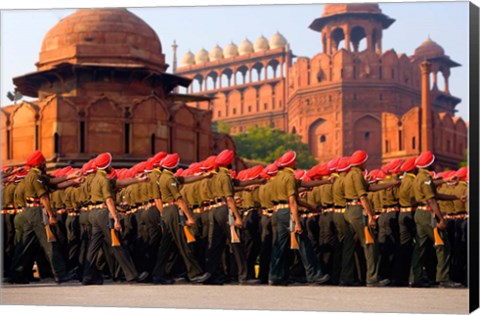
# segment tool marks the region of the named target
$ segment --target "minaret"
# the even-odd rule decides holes
[[[421,150],[423,151],[432,150],[432,137],[431,139],[432,131],[431,111],[430,94],[430,81],[431,63],[427,61],[423,61],[420,66],[421,70]]]
[[[178,44],[177,46],[176,41],[175,39],[172,46],[173,50],[173,73],[175,73],[177,68],[177,52]]]

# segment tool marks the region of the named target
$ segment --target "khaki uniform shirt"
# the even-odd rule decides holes
[[[384,189],[379,191],[381,196],[382,200],[383,207],[392,207],[398,205],[398,188],[396,187],[390,187],[392,188]],[[394,175],[392,176],[388,175],[383,182],[384,183],[389,183],[393,182],[397,180],[397,177]]]
[[[415,197],[414,191],[413,188],[413,184],[416,178],[416,175],[412,173],[406,173],[402,179],[401,185],[399,187],[398,191],[399,203],[401,207],[415,207],[417,203]]]
[[[112,198],[114,201],[114,195],[112,187],[109,178],[104,170],[98,170],[95,175],[92,181],[91,186],[91,200],[93,204],[105,203],[108,198]]]
[[[336,179],[332,185],[333,191],[333,192],[334,207],[345,208],[346,206],[345,190],[344,183],[345,177],[347,173],[343,172],[341,173],[340,173],[338,178]]]
[[[4,208],[13,208],[14,206],[14,194],[17,184],[13,182],[7,184],[3,191],[3,200]]]
[[[201,180],[200,179],[198,190],[199,196],[199,200],[202,204],[204,202],[208,202],[213,199],[214,199],[212,188],[213,183],[216,176],[216,173],[212,173],[215,174],[210,178],[205,178]]]
[[[368,191],[368,185],[365,180],[360,168],[354,166],[350,170],[345,177],[344,183],[345,191],[345,198],[348,200],[359,200],[361,196],[366,196]]]
[[[212,193],[215,198],[232,197],[234,196],[234,191],[233,182],[231,176],[227,168],[220,167],[219,172],[218,170],[217,175],[212,177],[213,181],[212,182]]]
[[[149,187],[149,195],[150,199],[161,199],[160,188],[159,184],[160,182],[160,178],[162,173],[160,169],[156,168],[148,175],[150,182],[148,183]]]
[[[416,201],[421,204],[426,204],[427,200],[434,199],[436,195],[436,188],[432,178],[428,170],[420,169],[415,180],[413,185],[413,189],[415,196]]]
[[[278,202],[282,203],[289,202],[289,196],[298,196],[298,191],[297,182],[294,175],[294,170],[290,168],[286,168],[281,170],[280,170],[274,179],[272,198]]]
[[[63,197],[63,201],[65,205],[65,208],[71,210],[75,209],[75,207],[72,202],[72,196],[74,193],[76,188],[72,187],[68,187],[67,189],[66,187]]]
[[[260,186],[258,190],[259,192],[259,198],[260,204],[262,208],[269,209],[273,207],[272,198],[271,200],[270,192],[272,188],[272,180],[274,179],[269,179],[265,184]]]
[[[14,203],[16,208],[23,207],[25,207],[26,203],[25,202],[25,181],[23,180],[21,180],[16,186],[14,193]]]
[[[454,202],[450,200],[438,200],[437,202],[439,206],[441,212],[447,214],[453,214],[455,211]],[[447,195],[453,195],[454,186],[450,185],[446,183],[444,183],[437,187],[438,194],[439,193]]]
[[[57,210],[65,209],[64,196],[65,192],[64,189],[58,189],[51,193],[50,200],[52,209]]]
[[[459,196],[467,195],[468,191],[468,186],[466,182],[464,181],[459,181],[454,187],[453,191],[452,191],[454,195]],[[462,200],[455,200],[454,202],[453,200],[455,211],[453,212],[457,213],[464,212],[468,211],[467,206],[468,204],[465,202],[460,201]]]
[[[181,184],[180,180],[176,177],[174,175],[170,170],[164,170],[160,179],[160,189],[162,202],[167,203],[176,201],[182,197],[180,193]]]
[[[30,168],[29,172],[24,179],[25,183],[25,198],[39,198],[48,192],[48,179],[46,176],[42,176],[41,171],[36,168]]]
[[[371,205],[373,210],[376,212],[381,212],[383,207],[383,201],[381,191],[376,191],[378,192],[368,192],[368,199]]]
[[[320,195],[322,209],[323,207],[324,209],[333,207],[334,203],[333,190],[333,184],[324,184],[326,185],[319,186],[318,188]],[[328,179],[328,177],[324,177],[324,179]],[[316,189],[312,190],[315,191],[315,190]]]

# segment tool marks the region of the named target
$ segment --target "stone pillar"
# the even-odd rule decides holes
[[[377,48],[376,46],[377,53],[381,55],[382,53],[382,32],[380,32],[378,36],[380,37],[377,40]]]
[[[329,32],[327,39],[327,54],[332,54],[332,42],[331,35]]]
[[[437,80],[438,72],[436,71],[434,72],[433,73],[433,83],[432,90],[434,89],[438,89],[437,84]]]
[[[442,74],[444,78],[444,92],[448,94],[450,94],[449,89],[449,82],[450,70],[448,69],[446,69],[442,71]]]
[[[344,29],[344,39],[345,47],[347,51],[351,51],[350,44],[351,46],[350,33],[350,29],[349,25],[346,25]]]
[[[420,66],[421,72],[421,135],[421,145],[420,147],[422,151],[432,150],[432,135],[431,124],[432,126],[431,117],[430,89],[430,80],[429,76],[431,71],[431,62],[423,61]]]

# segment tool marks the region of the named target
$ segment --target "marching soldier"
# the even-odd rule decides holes
[[[84,269],[82,284],[86,285],[93,284],[103,284],[103,279],[98,273],[96,264],[101,246],[104,240],[113,245],[111,250],[116,260],[124,272],[126,280],[130,282],[142,282],[148,277],[148,273],[144,272],[139,276],[128,252],[119,244],[112,243],[112,236],[115,238],[121,230],[120,220],[116,210],[112,185],[107,175],[112,170],[111,165],[112,157],[110,153],[105,153],[98,155],[95,159],[95,163],[97,171],[91,185],[91,200],[93,208],[90,216],[92,224],[92,236],[88,248]],[[109,232],[109,226],[113,230]]]
[[[51,225],[56,225],[56,214],[52,211],[48,194],[49,185],[56,185],[70,178],[68,177],[63,177],[55,179],[50,179],[45,176],[46,162],[43,154],[39,151],[35,151],[27,160],[26,164],[30,167],[29,171],[25,178],[25,197],[26,203],[24,215],[25,220],[23,234],[23,249],[17,266],[14,266],[14,273],[12,276],[12,282],[29,282],[25,279],[22,279],[36,250],[35,245],[35,240],[39,241],[40,245],[46,254],[51,266],[55,281],[59,283],[71,280],[74,276],[67,274],[66,266],[57,243],[54,239],[47,239],[47,232],[51,231]],[[59,184],[57,188],[63,188]],[[76,173],[71,177],[76,177]]]
[[[443,215],[438,208],[437,199],[444,200],[455,200],[460,198],[456,196],[438,194],[429,171],[436,157],[429,151],[425,151],[416,159],[415,164],[418,169],[418,173],[413,184],[413,189],[417,205],[415,216],[416,229],[415,244],[413,252],[410,277],[410,286],[415,287],[427,287],[430,285],[422,280],[422,274],[423,260],[426,251],[427,241],[429,239],[435,242],[435,246],[437,257],[437,267],[436,280],[441,287],[459,287],[459,284],[449,280],[450,260],[450,245],[448,239],[445,234],[445,221]]]
[[[401,184],[398,189],[400,211],[398,219],[399,225],[399,249],[398,254],[399,266],[397,282],[392,285],[400,286],[404,286],[408,285],[408,279],[410,270],[411,260],[413,249],[413,242],[416,231],[415,232],[416,225],[415,227],[414,215],[417,203],[413,189],[413,184],[415,180],[417,172],[417,168],[415,166],[416,157],[411,157],[403,163],[400,169],[403,174]]]
[[[303,230],[298,212],[298,188],[294,173],[296,166],[296,153],[293,151],[288,151],[283,156],[278,159],[276,163],[280,170],[273,183],[274,188],[274,192],[271,197],[275,204],[274,209],[274,213],[272,217],[272,228],[274,232],[273,248],[269,274],[269,285],[287,285],[287,280],[285,277],[285,258],[289,244],[291,225],[295,225],[292,232],[295,232],[294,236],[299,244],[299,254],[301,255],[305,270],[307,282],[311,284],[320,284],[329,280],[330,276],[322,273],[319,262],[315,258],[310,242]]]
[[[468,283],[467,279],[468,273],[467,267],[468,251],[468,204],[466,201],[458,200],[453,200],[455,209],[454,213],[455,219],[455,250],[453,254],[453,263],[452,280],[462,283],[466,287]],[[454,195],[461,196],[466,196],[468,192],[468,167],[462,167],[453,175],[457,178],[457,182],[452,192]]]
[[[182,225],[189,227],[195,225],[195,221],[191,212],[187,207],[179,191],[182,184],[174,175],[174,171],[178,168],[179,158],[178,154],[169,154],[159,163],[162,168],[162,175],[160,178],[160,188],[163,205],[162,215],[165,229],[163,233],[158,254],[158,259],[153,272],[153,282],[159,284],[170,284],[174,282],[166,278],[165,272],[165,268],[168,261],[168,257],[172,250],[176,247],[185,265],[190,283],[203,283],[210,277],[209,273],[203,271],[195,257],[192,250],[187,243],[185,234],[182,230]]]

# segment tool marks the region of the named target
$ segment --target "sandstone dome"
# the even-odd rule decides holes
[[[212,61],[223,59],[223,53],[222,49],[219,45],[215,45],[217,46],[213,47],[209,54],[209,58],[211,62]]]
[[[262,35],[256,40],[253,47],[255,52],[264,51],[269,49],[269,47],[268,40]]]
[[[224,48],[223,53],[223,54],[225,58],[229,58],[233,57],[238,56],[238,49],[236,45],[232,42],[231,42]]]
[[[255,52],[254,51],[253,45],[246,37],[239,46],[238,50],[240,55],[242,55],[251,53]]]
[[[194,54],[190,51],[186,52],[188,53],[185,53],[183,57],[182,56],[181,64],[187,66],[195,64],[195,58]]]
[[[427,57],[429,58],[442,56],[446,55],[444,50],[440,45],[428,38],[428,39],[423,42],[420,46],[415,49],[414,54],[415,56],[420,57]]]
[[[269,40],[269,45],[271,49],[280,48],[280,47],[283,48],[287,45],[287,41],[284,36],[277,31]]]
[[[207,51],[203,48],[196,53],[195,58],[195,62],[196,64],[200,64],[205,63],[209,61],[209,55]]]

